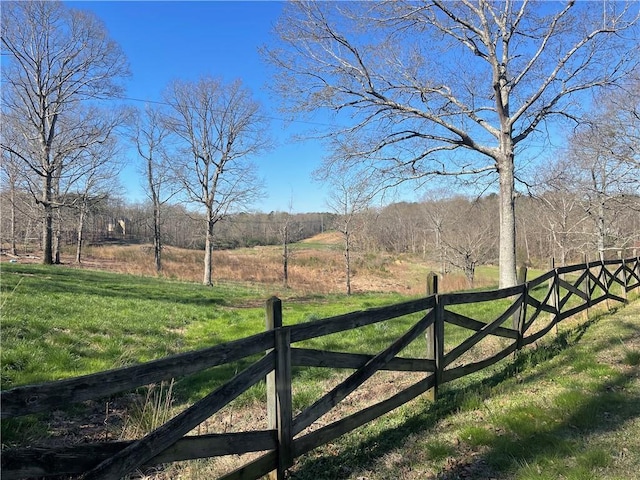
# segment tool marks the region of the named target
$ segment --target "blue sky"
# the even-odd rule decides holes
[[[290,137],[304,128],[304,124],[283,122],[284,116],[277,111],[277,102],[265,87],[270,78],[268,66],[261,57],[257,49],[271,41],[271,30],[283,6],[282,2],[211,2],[197,1],[187,2],[145,1],[86,1],[66,3],[71,7],[94,12],[104,23],[111,37],[121,46],[129,60],[132,76],[127,82],[127,98],[158,101],[166,85],[173,79],[194,80],[205,74],[218,77],[229,83],[239,77],[264,107],[266,114],[273,118],[271,122],[274,147],[270,152],[254,159],[265,182],[268,197],[254,204],[256,210],[266,212],[275,210],[300,212],[327,211],[325,187],[311,179],[311,172],[318,167],[324,153],[320,144],[312,141],[294,142]],[[141,177],[137,173],[135,152],[128,153],[129,164],[121,175],[129,200],[142,202],[145,198]],[[143,102],[133,102],[138,106],[143,106]]]

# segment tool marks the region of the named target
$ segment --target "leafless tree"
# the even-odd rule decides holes
[[[499,184],[500,239],[500,286],[516,285],[515,199],[518,158],[532,139],[545,139],[550,123],[556,119],[579,119],[582,93],[619,82],[638,61],[637,4],[616,2],[596,4],[586,2],[474,1],[446,2],[438,0],[417,2],[395,1],[330,3],[306,1],[288,3],[276,31],[282,43],[265,52],[280,74],[275,84],[284,97],[285,107],[296,112],[314,112],[320,108],[335,112],[335,123],[324,132],[337,150],[350,152],[344,157],[330,156],[328,163],[338,160],[349,165],[367,162],[378,170],[380,181],[389,184],[435,176],[482,177]]]
[[[73,190],[64,196],[64,205],[76,212],[76,252],[75,261],[80,264],[82,260],[82,250],[84,243],[84,233],[87,215],[91,213],[93,209],[103,203],[113,192],[117,191],[117,178],[122,165],[113,159],[118,158],[118,146],[115,138],[111,137],[100,143],[95,143],[81,152],[85,158],[80,163],[84,166],[82,173],[71,183]]]
[[[265,130],[266,124],[258,103],[252,99],[250,92],[238,80],[228,85],[209,77],[204,77],[195,82],[177,81],[168,86],[165,97],[172,110],[165,117],[166,125],[182,145],[181,153],[172,164],[172,170],[182,185],[189,201],[203,209],[205,216],[205,238],[204,285],[212,285],[212,256],[214,228],[216,223],[235,210],[243,209],[262,195],[262,185],[256,175],[256,169],[248,160],[269,145]]]
[[[549,191],[538,197],[544,207],[540,210],[541,218],[541,227],[548,231],[553,245],[551,256],[559,261],[559,265],[566,265],[569,257],[574,252],[585,251],[584,235],[586,216],[582,207],[581,198],[577,192],[565,190]]]
[[[124,55],[116,43],[110,40],[102,23],[91,13],[70,9],[61,2],[46,1],[4,2],[1,22],[3,55],[8,60],[2,69],[3,91],[3,114],[18,122],[20,141],[12,142],[17,137],[2,139],[2,148],[16,154],[31,170],[32,180],[40,183],[39,188],[32,190],[35,199],[43,208],[43,264],[53,264],[53,212],[60,202],[56,197],[57,186],[77,151],[104,140],[112,132],[103,130],[101,122],[90,124],[78,115],[82,102],[119,95],[122,90],[116,81],[129,73]]]
[[[10,253],[17,256],[17,212],[19,208],[20,191],[24,189],[25,177],[25,173],[22,168],[22,165],[17,156],[10,152],[3,150],[0,165],[0,176],[3,185],[2,192],[3,196],[7,196],[10,212],[9,216],[10,226],[9,231]],[[0,132],[4,133],[5,129],[0,127]],[[6,208],[3,209],[5,213],[4,217],[6,218]]]
[[[469,288],[474,288],[476,266],[494,262],[496,239],[495,230],[497,223],[494,213],[496,208],[490,203],[495,203],[498,199],[489,197],[470,201],[464,198],[455,198],[445,201],[446,209],[445,225],[443,229],[441,241],[444,259],[452,266],[462,271],[467,279]]]
[[[627,201],[640,194],[640,164],[632,160],[631,152],[617,141],[615,132],[611,131],[604,124],[594,125],[573,135],[571,142],[570,166],[566,170],[572,173],[572,180],[582,190],[585,211],[592,220],[595,228],[596,245],[600,258],[604,259],[605,250],[609,247],[609,239],[614,240],[610,234],[610,224],[614,219],[616,209],[630,206]]]
[[[282,246],[283,276],[283,284],[284,288],[289,288],[289,266],[294,253],[291,247],[291,243],[298,241],[302,238],[303,227],[298,221],[297,216],[293,215],[293,199],[290,199],[288,211],[276,214],[277,222],[276,228],[277,228],[279,240]]]
[[[162,226],[163,222],[162,215],[163,206],[178,193],[177,185],[169,167],[170,161],[167,155],[165,143],[170,132],[163,123],[161,113],[157,108],[147,105],[142,113],[140,111],[134,123],[133,139],[139,155],[144,161],[143,169],[147,185],[147,193],[151,201],[153,210],[153,231],[154,261],[156,272],[162,271],[162,249],[163,243]]]
[[[357,222],[360,214],[366,210],[377,192],[376,187],[371,181],[370,175],[365,170],[346,170],[336,169],[323,179],[333,188],[327,202],[332,211],[338,215],[336,222],[337,227],[343,238],[345,266],[345,284],[347,296],[352,293],[351,283],[352,273],[351,257],[353,244],[353,236],[358,230]]]

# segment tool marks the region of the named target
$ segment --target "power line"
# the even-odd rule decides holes
[[[343,126],[322,122],[317,122],[305,120],[287,119],[282,118],[268,115],[256,115],[259,117],[266,119],[290,123],[313,125],[320,126],[329,127],[333,127],[348,128],[347,126]],[[164,101],[143,99],[131,97],[122,96],[111,97],[117,99],[135,102],[156,104],[160,105],[169,106],[173,106],[169,103]],[[213,111],[217,113],[224,113],[222,110],[217,111],[214,109]]]

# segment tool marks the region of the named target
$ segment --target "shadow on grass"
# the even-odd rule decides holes
[[[43,291],[50,295],[58,294],[152,301],[164,303],[168,302],[173,304],[178,303],[197,306],[204,306],[217,305],[226,306],[229,302],[229,295],[217,289],[210,289],[198,284],[171,282],[154,278],[131,276],[133,283],[127,283],[128,275],[116,274],[58,266],[22,265],[3,266],[4,273],[20,275],[28,279],[36,290]],[[178,296],[176,290],[181,291]]]
[[[302,458],[291,475],[292,479],[350,479],[360,471],[375,470],[378,463],[385,455],[397,450],[401,451],[409,435],[423,433],[434,428],[438,421],[461,410],[478,408],[486,398],[492,397],[492,389],[509,378],[517,377],[519,384],[534,383],[550,373],[548,369],[543,372],[527,372],[538,364],[552,359],[578,343],[583,336],[603,316],[597,316],[572,329],[564,331],[536,348],[521,351],[515,359],[484,379],[472,380],[465,385],[452,385],[442,389],[438,400],[435,404],[426,403],[399,425],[384,430],[366,439],[345,437],[337,456],[324,455],[313,458],[312,454]],[[493,471],[513,471],[530,463],[543,463],[547,457],[560,455],[575,456],[575,439],[581,435],[614,430],[627,420],[640,414],[640,402],[620,394],[630,380],[628,376],[616,375],[600,386],[597,396],[579,395],[575,398],[560,399],[555,407],[555,421],[546,418],[536,422],[531,420],[532,412],[515,408],[503,416],[504,430],[499,433],[488,431],[476,445],[484,445],[483,457],[474,456],[473,463],[481,462]],[[461,460],[439,475],[437,479],[486,478],[486,471],[475,476],[467,461]],[[444,452],[443,458],[453,452]],[[619,338],[610,340],[619,343]]]
[[[570,390],[555,397],[553,407],[541,411],[535,407],[512,408],[504,413],[500,423],[506,426],[506,432],[492,436],[484,444],[488,449],[483,458],[490,467],[500,472],[517,472],[525,476],[532,473],[538,478],[558,478],[562,474],[581,479],[598,478],[594,468],[608,466],[612,458],[606,451],[601,458],[590,454],[585,444],[585,439],[601,433],[615,431],[628,421],[640,415],[640,402],[623,392],[632,380],[632,376],[617,374],[600,385],[596,394]],[[455,479],[460,472],[454,470],[441,479]]]

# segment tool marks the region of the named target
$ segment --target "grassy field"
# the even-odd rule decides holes
[[[557,337],[543,341],[537,351],[528,351],[489,370],[446,386],[436,405],[421,398],[300,459],[292,471],[292,479],[557,478],[635,478],[628,473],[640,470],[640,445],[638,365],[640,354],[640,312],[637,304],[618,313],[622,319],[612,323],[604,316],[586,322],[566,322]],[[55,266],[2,263],[0,302],[2,309],[1,389],[100,371],[221,343],[264,330],[264,301],[274,293],[284,299],[284,324],[292,324],[406,300],[408,289],[387,293],[371,291],[347,297],[338,293],[311,294],[305,289],[288,289],[256,279],[248,283],[226,278],[211,288],[174,278],[143,276],[133,255],[126,263],[129,274]],[[152,429],[166,417],[201,396],[242,367],[240,363],[166,384],[150,386],[122,399],[111,399],[82,408],[2,422],[3,444],[47,442],[48,437],[65,434],[78,437],[87,433],[94,439],[132,438]],[[410,317],[308,342],[310,347],[376,353],[397,338],[416,318]],[[264,384],[259,384],[203,426],[201,432],[241,430],[248,425],[264,422]],[[347,374],[315,368],[294,371],[294,408],[302,409]],[[167,478],[210,478],[216,472],[235,467],[237,459],[179,464],[163,474]],[[373,403],[413,378],[393,378],[379,374],[355,400]],[[395,260],[387,262],[387,282],[397,282],[391,269],[418,270],[417,280],[428,267]],[[101,427],[83,431],[70,418],[77,413],[92,415]],[[490,319],[500,307],[486,304],[472,316]],[[424,356],[423,340],[410,344],[404,356]],[[454,328],[447,332],[447,343],[459,342],[466,334]],[[245,251],[264,259],[265,252]],[[123,262],[114,259],[111,271]]]
[[[301,459],[292,474],[292,479],[435,479],[447,480],[462,479],[636,479],[640,470],[640,331],[640,301],[611,316],[602,315],[584,323],[561,329],[559,335],[503,364],[486,377],[447,386],[436,405],[420,399],[404,406],[380,420],[349,434]]]
[[[214,280],[221,282],[248,282],[261,285],[282,297],[308,295],[340,294],[345,291],[344,261],[340,235],[334,232],[319,235],[290,246],[289,273],[289,288],[283,288],[282,248],[278,246],[263,246],[231,250],[213,251]],[[427,274],[432,270],[438,270],[438,266],[416,255],[379,253],[369,254],[356,251],[352,251],[352,289],[354,293],[379,292],[394,292],[406,295],[419,295],[424,292]],[[156,277],[152,249],[149,245],[91,245],[86,247],[83,256],[83,267],[129,274]],[[203,275],[203,251],[166,247],[163,251],[163,269],[160,278],[201,283]],[[465,278],[460,272],[453,271],[440,278],[440,291],[452,291],[468,288]],[[476,275],[475,288],[486,288],[497,284],[497,268],[490,266],[479,266]],[[74,266],[74,251],[69,249],[62,252],[62,260],[65,265]]]

